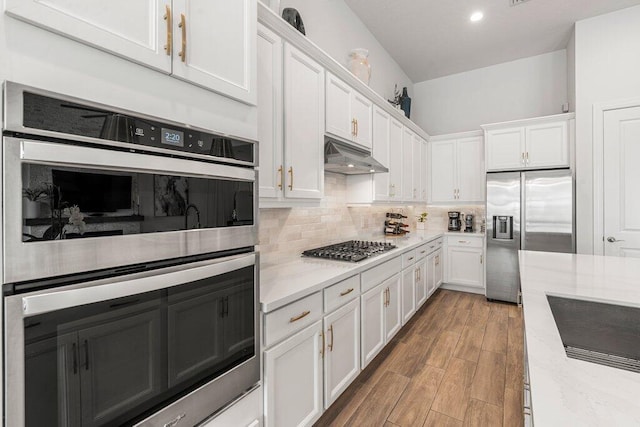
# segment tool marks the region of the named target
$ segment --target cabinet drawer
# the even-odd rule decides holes
[[[415,263],[416,259],[416,250],[412,250],[407,252],[402,255],[402,267],[403,269]]]
[[[402,270],[402,260],[400,256],[372,268],[361,273],[361,291],[365,292]]]
[[[267,347],[298,331],[320,319],[322,315],[322,292],[317,292],[311,295],[265,315],[264,325],[265,331],[265,346]]]
[[[223,427],[227,426],[258,427],[262,425],[263,399],[262,388],[259,387],[244,395],[219,414],[214,418],[206,421],[198,427]]]
[[[415,249],[416,256],[416,260],[419,260],[425,258],[428,254],[430,252],[429,247],[429,243],[426,243],[422,245]]]
[[[350,301],[358,297],[360,293],[360,279],[359,275],[355,275],[329,287],[324,290],[324,310],[326,314]]]
[[[476,237],[460,235],[461,236],[447,236],[447,246],[469,247],[482,248],[483,246],[483,239],[480,237]]]
[[[440,238],[430,241],[424,245],[422,245],[426,248],[427,254],[427,255],[432,253],[438,249],[442,247],[443,239],[444,238]],[[422,246],[421,246],[419,249],[418,247],[419,251]],[[420,253],[421,257],[422,253]]]

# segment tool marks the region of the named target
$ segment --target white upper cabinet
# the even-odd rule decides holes
[[[527,126],[525,139],[526,143],[525,160],[527,167],[532,168],[569,166],[568,126],[566,121],[561,122],[531,126]]]
[[[115,0],[106,2],[96,1],[70,0],[5,0],[5,11],[8,15],[21,19],[38,26],[161,71],[170,74],[172,65],[171,52],[173,46],[170,42],[173,29],[171,21],[171,0],[147,1],[143,2],[124,0]]]
[[[351,107],[353,118],[355,122],[355,137],[354,142],[368,148],[372,148],[372,115],[373,105],[371,101],[367,98],[355,91],[352,91]]]
[[[252,105],[256,104],[256,0],[194,2],[187,0],[175,0],[137,1],[115,0],[106,2],[73,0],[6,0],[5,11],[9,15],[135,62],[163,72]]]
[[[432,202],[445,201],[451,201],[455,200],[456,178],[456,140],[445,140],[443,141],[434,141],[430,142],[431,154],[431,166],[430,164],[431,178],[430,183],[431,185],[430,198]]]
[[[282,100],[283,92],[282,54],[282,39],[273,32],[259,23],[257,44],[258,48],[258,101],[259,105],[258,114],[259,158],[259,186],[260,197],[275,198],[282,194],[283,188],[283,115]]]
[[[486,133],[487,145],[486,151],[487,155],[487,170],[495,170],[516,169],[524,167],[525,139],[525,128],[510,128],[490,131]]]
[[[265,207],[291,206],[311,200],[318,200],[322,198],[324,185],[324,158],[323,147],[324,115],[324,69],[309,57],[280,39],[277,35],[261,25],[258,30],[259,103],[258,114],[258,138],[260,142],[259,158],[260,206]]]
[[[324,115],[325,111],[324,98],[324,70],[317,62],[285,42],[284,53],[284,166],[283,170],[285,177],[284,191],[286,197],[312,199],[322,199],[324,185]]]
[[[486,144],[487,170],[491,171],[564,167],[570,167],[570,127],[573,122],[574,114],[566,114],[525,120],[513,122],[484,125]]]
[[[381,163],[389,168],[390,172],[386,173],[378,173],[374,174],[374,200],[381,201],[386,201],[390,200],[392,192],[391,181],[390,149],[390,132],[391,120],[388,113],[376,106],[373,107],[373,118],[372,123],[373,127],[372,138],[373,145],[372,150],[373,157]]]
[[[255,65],[256,39],[256,0],[215,0],[206,2],[190,0],[173,0],[173,75],[180,78],[250,104],[256,104],[256,69]]]
[[[457,145],[457,176],[458,200],[471,201],[481,201],[484,199],[485,177],[484,163],[483,159],[484,155],[484,150],[482,137],[458,138]]]
[[[345,83],[328,72],[326,75],[326,132],[350,140],[354,137],[355,129],[352,119],[350,105],[351,91],[353,90]]]
[[[414,134],[413,141],[413,166],[412,164],[413,176],[413,201],[423,201],[422,197],[423,193],[422,170],[427,166],[422,164],[422,147],[423,143],[422,139],[418,136]]]
[[[421,143],[420,162],[421,166],[420,177],[422,190],[420,200],[426,202],[428,199],[428,189],[429,185],[428,170],[429,165],[428,158],[428,146],[427,141],[421,140],[422,144]]]
[[[430,164],[430,201],[434,203],[467,201],[482,201],[484,197],[484,166],[483,157],[484,151],[482,137],[478,136],[463,136],[459,135],[452,135],[450,140],[446,137],[440,137],[430,142],[431,153]]]
[[[327,72],[326,87],[326,132],[371,149],[372,145],[372,119],[373,105],[370,100],[330,73]]]
[[[415,134],[405,126],[402,133],[402,200],[406,201],[410,201],[414,200],[415,188],[413,180],[413,160],[414,138]]]
[[[399,121],[391,117],[389,132],[389,164],[390,200],[398,201],[402,199],[402,186],[403,174],[402,170],[403,160],[403,146],[402,141],[404,128],[400,121]]]

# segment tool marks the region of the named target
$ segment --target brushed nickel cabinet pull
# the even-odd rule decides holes
[[[297,321],[305,317],[310,314],[310,311],[307,310],[305,311],[299,315],[294,317],[290,318],[290,323],[296,322]]]
[[[355,121],[355,133],[356,137],[358,136],[359,132],[358,120],[356,118]]]
[[[529,155],[528,150],[525,155],[525,160],[526,164],[529,164]]]
[[[463,240],[459,240],[458,243],[461,243],[465,244],[469,243],[469,241]]]
[[[165,44],[164,49],[167,55],[171,57],[173,40],[172,37],[172,19],[170,6],[166,4],[166,10],[165,14],[163,18],[166,22],[167,31],[166,46]]]
[[[345,291],[340,293],[340,296],[344,296],[354,291],[354,288],[349,288],[349,289]]]
[[[179,28],[181,28],[182,32],[181,50],[179,53],[182,62],[185,63],[186,61],[186,48],[187,44],[186,37],[186,18],[184,14],[181,14],[180,21],[178,25]]]
[[[414,259],[414,257],[410,257],[408,260],[410,261]]]
[[[480,258],[480,263],[483,264],[483,256],[481,253]]]
[[[525,154],[523,151],[521,154],[521,163],[524,164],[525,164]]]
[[[289,189],[289,190],[293,190],[293,167],[291,166],[288,171],[288,172],[290,175],[290,184],[288,185]]]

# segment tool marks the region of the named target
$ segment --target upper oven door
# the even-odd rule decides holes
[[[257,202],[256,171],[251,168],[131,152],[9,137],[3,137],[3,222],[4,284],[89,271],[252,246],[257,243]]]

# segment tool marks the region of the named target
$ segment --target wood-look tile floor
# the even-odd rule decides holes
[[[438,290],[327,411],[315,426],[344,426],[425,427],[447,426],[522,427],[523,326],[521,309],[515,305],[488,302],[484,296],[444,290]]]

